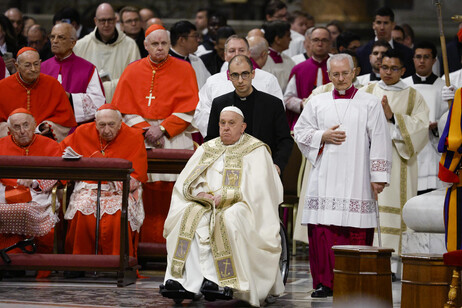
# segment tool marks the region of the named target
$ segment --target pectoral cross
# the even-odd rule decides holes
[[[152,105],[151,104],[152,99],[155,99],[155,96],[152,96],[152,93],[150,93],[149,96],[144,97],[149,100],[148,102],[148,106]]]

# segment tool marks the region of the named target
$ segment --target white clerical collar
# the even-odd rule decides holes
[[[173,47],[170,47],[171,50],[175,53],[185,58],[186,60],[187,56],[184,55],[175,50]]]
[[[398,82],[392,85],[386,85],[384,81],[382,80],[378,82],[378,84],[383,90],[394,91],[400,91],[406,89],[408,86],[400,79]]]
[[[425,82],[428,77],[430,77],[431,73],[427,76],[422,76],[416,73],[416,77],[417,76],[422,80],[420,81]]]

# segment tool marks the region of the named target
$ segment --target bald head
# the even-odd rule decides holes
[[[116,19],[115,12],[112,6],[108,3],[102,3],[97,8],[94,20],[95,24],[103,42],[107,42],[114,37],[116,29],[115,25]]]
[[[248,38],[249,47],[250,51],[250,57],[257,63],[260,68],[264,66],[266,63],[268,55],[268,44],[265,38],[260,36],[253,36]]]
[[[77,32],[75,28],[72,24],[64,23],[57,23],[52,29],[52,34],[54,30],[59,30],[59,32],[68,36],[73,40],[77,40]]]
[[[13,26],[15,31],[16,36],[17,35],[21,34],[23,27],[23,15],[21,11],[19,9],[15,8],[10,8],[5,12],[5,16],[9,19]]]
[[[98,17],[99,15],[106,14],[110,14],[114,16],[115,18],[115,12],[111,4],[107,3],[103,3],[99,5],[96,10],[96,14],[94,14]]]
[[[27,34],[28,46],[36,49],[40,52],[44,47],[48,40],[47,36],[46,29],[37,24],[30,26],[28,33]]]
[[[51,50],[55,56],[59,59],[63,59],[71,54],[74,46],[75,46],[77,39],[76,31],[74,27],[70,24],[66,23],[60,23],[55,25],[52,29],[50,36]]]
[[[262,29],[256,28],[254,28],[249,31],[247,35],[247,39],[251,38],[249,37],[254,37],[256,36],[264,38],[264,33],[260,30]]]
[[[163,27],[163,23],[161,19],[159,18],[154,17],[149,19],[146,22],[146,29],[150,27],[151,25],[155,24],[162,25]]]

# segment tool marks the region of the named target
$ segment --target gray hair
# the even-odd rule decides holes
[[[331,62],[334,61],[341,61],[345,59],[347,59],[349,63],[351,71],[352,70],[354,69],[354,65],[352,57],[350,55],[342,53],[339,54],[336,54],[329,57],[327,61],[327,71],[330,72],[331,70]]]
[[[109,109],[104,109],[100,110],[97,110],[95,113],[95,120],[98,114],[98,112],[106,110],[110,110],[115,111],[118,115],[119,119],[122,120],[123,118],[121,112],[119,110]]]
[[[315,27],[311,27],[307,29],[305,33],[305,37],[311,39],[312,32],[314,31]]]
[[[263,37],[260,42],[255,45],[250,47],[250,57],[254,59],[258,58],[262,53],[264,51],[268,51],[268,47],[269,47],[267,42]]]
[[[16,113],[14,114],[9,116],[7,120],[7,124],[9,128],[12,128],[12,126],[10,118],[16,114],[20,114],[21,113]],[[34,116],[26,113],[23,113],[29,116],[32,120],[32,124],[33,122],[35,127],[36,126],[36,122]]]

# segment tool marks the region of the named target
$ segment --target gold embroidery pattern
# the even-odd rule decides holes
[[[382,213],[386,213],[400,215],[401,213],[400,209],[395,207],[389,206],[379,206],[379,211]]]
[[[402,217],[402,211],[403,207],[407,200],[407,161],[402,158],[401,157],[400,174],[400,211],[401,227],[401,231],[405,231],[407,227]],[[399,249],[398,254],[401,254],[402,234],[400,231],[399,236]]]
[[[395,114],[395,117],[398,123],[401,133],[403,137],[404,143],[406,144],[408,152],[410,158],[415,154],[414,151],[414,149],[410,135],[405,124],[403,115],[401,114]]]
[[[226,209],[242,199],[240,188],[242,177],[242,161],[244,156],[261,146],[265,146],[269,149],[264,143],[249,135],[245,134],[240,142],[234,146],[224,146],[219,137],[207,143],[203,144],[204,153],[200,159],[198,165],[186,179],[183,188],[183,192],[186,199],[192,201],[183,215],[180,228],[180,232],[172,262],[171,272],[174,277],[182,277],[184,268],[185,261],[189,252],[191,243],[200,220],[204,214],[209,211],[213,211],[211,219],[210,231],[211,235],[210,242],[216,270],[220,285],[238,289],[239,285],[231,246],[229,240],[223,216]],[[209,199],[196,197],[191,194],[192,189],[191,184],[214,162],[220,157],[225,152],[223,178],[222,199],[221,203],[215,208],[213,203]]]
[[[371,83],[373,84],[370,84],[366,87],[365,92],[371,94],[372,94],[375,87],[376,83]]]
[[[173,256],[171,270],[173,277],[177,278],[181,278],[183,274],[184,267],[186,259],[190,249],[191,243],[200,220],[206,211],[210,210],[209,206],[208,208],[196,203],[192,203],[187,206],[181,222],[180,229],[179,237],[176,245],[175,252]]]
[[[402,232],[400,228],[385,227],[381,227],[381,232],[384,234],[388,234],[392,235],[401,236],[401,232]],[[401,243],[400,244],[401,246]]]

